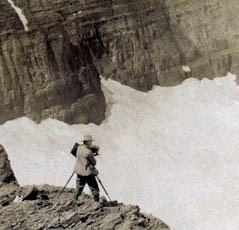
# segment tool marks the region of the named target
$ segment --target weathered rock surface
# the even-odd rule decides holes
[[[13,171],[11,167],[10,162],[8,158],[7,154],[3,146],[1,144],[0,146],[0,184],[4,183],[9,184],[14,184],[18,185],[18,184]]]
[[[72,14],[80,7],[72,5],[73,1],[40,1],[15,1],[16,5],[21,7],[26,16],[29,21],[29,32],[24,31],[22,23],[14,10],[7,1],[0,1],[1,12],[5,12],[0,17],[0,102],[0,123],[21,116],[27,116],[37,121],[50,117],[56,118],[71,123],[85,123],[94,122],[98,124],[104,119],[105,105],[105,101],[104,96],[101,90],[99,75],[93,63],[89,46],[86,37],[87,31],[80,30],[79,23]]]
[[[16,179],[13,171],[11,167],[10,162],[8,158],[7,154],[3,146],[1,144],[0,146],[0,207],[1,205],[5,205],[7,204],[14,199],[16,191],[17,188],[18,190],[18,183]]]
[[[142,229],[163,230],[170,230],[167,225],[158,219],[150,215],[140,213],[139,207],[130,205],[124,205],[115,201],[111,202],[107,202],[105,198],[101,197],[99,203],[94,201],[92,197],[83,193],[77,202],[73,201],[75,189],[67,189],[59,196],[62,187],[56,187],[48,185],[36,186],[29,186],[19,187],[17,181],[11,168],[9,160],[4,148],[0,145],[0,230],[5,230],[9,229],[14,230],[36,230],[51,229],[100,230],[110,230],[115,229],[122,230],[133,229],[138,230]]]
[[[100,87],[100,80],[99,75],[112,78],[137,89],[146,91],[152,88],[153,84],[168,86],[179,84],[187,78],[194,77],[199,78],[221,76],[229,72],[238,73],[239,45],[238,24],[237,15],[239,7],[237,0],[220,1],[174,0],[104,0],[100,1],[94,0],[85,1],[73,0],[54,0],[50,1],[40,0],[14,0],[15,4],[22,9],[28,21],[28,33],[24,28],[16,13],[6,0],[0,3],[3,14],[0,15],[0,100],[4,103],[0,103],[0,123],[13,118],[24,115],[38,121],[49,117],[53,117],[71,123],[83,123],[94,122],[98,124],[104,119],[105,103],[104,97]],[[191,71],[183,71],[181,66],[189,66]]]
[[[133,229],[138,230],[142,229],[159,230],[169,230],[169,228],[166,224],[152,216],[140,213],[140,209],[136,206],[128,205],[127,206],[116,202],[105,202],[97,203],[88,195],[83,194],[78,202],[76,203],[72,201],[74,189],[67,189],[58,199],[58,196],[60,189],[52,186],[44,185],[37,188],[41,193],[49,197],[49,200],[44,200],[38,199],[31,201],[13,202],[6,206],[0,208],[1,215],[0,216],[0,229],[23,229],[31,230],[56,229],[97,230],[110,230],[115,229],[122,230]]]
[[[180,0],[176,1],[170,0],[165,0],[165,7],[166,7],[169,20],[169,27],[173,35],[175,44],[178,44],[178,49],[181,57],[180,62],[181,64],[190,66],[191,70],[191,73],[183,73],[189,77],[194,77],[200,79],[206,77],[211,79],[217,76],[222,76],[230,72],[237,74],[239,70],[238,63],[239,54],[238,50],[239,46],[239,38],[237,29],[239,24],[238,19],[238,13],[239,6],[237,0],[221,1],[217,0],[209,1],[204,0],[200,1],[194,0]],[[171,62],[165,66],[165,79],[170,79],[170,76],[177,76],[177,58],[172,55]]]

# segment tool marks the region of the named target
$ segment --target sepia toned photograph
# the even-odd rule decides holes
[[[239,1],[235,0],[0,0],[0,230],[191,230],[239,230],[239,225],[239,65]]]

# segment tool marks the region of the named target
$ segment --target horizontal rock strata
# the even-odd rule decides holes
[[[71,1],[66,1],[61,4],[57,1],[15,1],[15,4],[22,9],[24,14],[28,21],[28,32],[24,30],[23,25],[15,11],[7,1],[1,1],[0,6],[4,14],[1,14],[0,19],[1,32],[0,39],[0,102],[0,123],[21,116],[26,116],[38,121],[51,117],[71,123],[86,123],[93,122],[98,124],[104,119],[105,105],[105,101],[104,96],[101,90],[99,75],[94,65],[87,39],[88,30],[79,30],[78,22],[73,20],[74,18],[73,14],[76,10],[74,6],[69,7]],[[61,9],[66,11],[65,13],[67,18],[61,13]]]
[[[201,79],[205,77],[211,78],[224,75],[229,71],[238,73],[238,51],[239,43],[237,14],[239,6],[236,0],[223,1],[215,0],[211,1],[183,0],[104,0],[100,1],[58,0],[47,1],[43,0],[14,0],[15,5],[21,8],[27,21],[27,29],[7,0],[0,3],[3,14],[0,15],[0,101],[0,123],[21,116],[27,116],[37,121],[50,117],[56,118],[71,123],[83,123],[94,122],[98,124],[104,119],[105,101],[100,86],[99,74],[107,78],[109,77],[137,89],[145,91],[150,90],[154,84],[165,86],[171,86],[179,84],[186,79],[190,77]]]

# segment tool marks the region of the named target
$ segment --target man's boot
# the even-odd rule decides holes
[[[74,204],[78,206],[82,205],[84,202],[81,196],[79,196],[75,195],[73,201]]]
[[[102,205],[104,205],[108,203],[106,198],[105,198],[103,195],[100,199],[99,203]]]

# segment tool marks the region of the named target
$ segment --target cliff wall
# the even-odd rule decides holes
[[[21,116],[27,116],[37,121],[50,117],[56,118],[71,123],[83,123],[94,122],[98,124],[104,119],[105,101],[101,90],[99,74],[107,78],[111,78],[142,91],[150,90],[154,84],[165,86],[171,86],[179,84],[187,78],[192,77],[200,79],[204,77],[211,78],[224,75],[229,71],[236,74],[238,70],[238,54],[239,40],[237,14],[239,6],[235,0],[222,1],[194,0],[103,0],[54,0],[50,1],[40,0],[14,0],[15,5],[21,8],[28,22],[26,28],[7,0],[0,3],[3,14],[0,15],[0,100],[4,103],[0,103],[0,123]]]
[[[60,3],[60,1],[40,1],[16,1],[16,5],[21,8],[28,21],[28,25],[29,30],[25,31],[23,25],[15,11],[7,1],[1,1],[0,6],[2,13],[0,19],[1,36],[0,37],[0,92],[0,112],[0,123],[21,116],[27,116],[37,121],[50,117],[65,121],[69,123],[83,123],[94,122],[98,124],[104,119],[105,105],[104,95],[101,90],[100,83],[100,77],[93,63],[90,50],[86,38],[88,31],[79,29],[78,22],[73,15],[76,10],[78,1],[67,1]],[[66,12],[61,14],[61,9]]]

